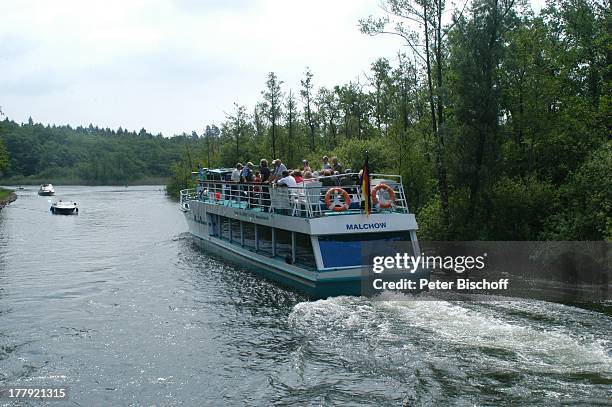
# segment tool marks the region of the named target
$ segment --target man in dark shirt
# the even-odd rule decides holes
[[[270,178],[271,172],[268,166],[268,162],[266,159],[262,159],[261,158],[260,163],[261,182],[264,183],[268,182],[269,178]]]
[[[337,173],[342,174],[343,170],[343,168],[338,162],[338,158],[336,157],[332,157],[332,170]]]
[[[265,159],[261,159],[260,164],[261,182],[265,184],[269,183],[271,172],[268,165],[268,161]],[[261,205],[264,210],[267,210],[269,207],[271,202],[270,199],[269,186],[263,186],[261,190]]]

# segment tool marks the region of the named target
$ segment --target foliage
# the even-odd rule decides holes
[[[171,174],[170,180],[166,186],[166,193],[171,196],[176,198],[180,197],[179,196],[180,189],[195,188],[196,182],[192,175],[190,168],[185,166],[184,163],[178,162],[173,162],[170,167],[172,175]]]
[[[502,177],[493,184],[484,199],[488,202],[483,202],[482,206],[486,212],[481,215],[486,216],[496,221],[487,223],[482,237],[486,239],[507,240],[537,240],[547,218],[555,211],[557,195],[551,183],[540,180],[532,175],[524,178],[516,177]]]
[[[4,143],[2,139],[0,139],[0,174],[1,174],[5,171],[9,164],[10,160],[9,154]]]
[[[612,177],[610,176],[612,167],[612,141],[609,141],[596,150],[582,166],[569,177],[569,182],[563,185],[560,195],[560,202],[554,214],[549,217],[543,237],[553,239],[582,240],[612,240]]]
[[[190,174],[200,164],[207,167],[231,167],[240,162],[281,158],[289,168],[298,168],[305,157],[314,169],[319,169],[322,155],[337,156],[344,167],[359,172],[368,149],[372,171],[402,174],[410,209],[416,213],[422,239],[612,239],[611,203],[610,97],[610,3],[602,0],[551,0],[538,16],[521,0],[478,0],[463,2],[382,0],[382,16],[371,16],[359,22],[362,33],[400,36],[408,47],[394,59],[377,58],[366,74],[335,86],[317,87],[316,75],[308,67],[299,81],[299,89],[291,89],[272,71],[263,79],[260,100],[250,107],[238,104],[222,123],[204,125],[202,134],[194,133],[167,138],[117,129],[50,127],[31,122],[21,125],[8,121],[0,122],[0,136],[10,156],[5,176],[78,177],[88,183],[128,182],[144,175],[171,177],[168,192],[177,196],[179,189],[194,185]]]
[[[8,165],[3,172],[4,179],[16,179],[41,178],[49,182],[59,179],[70,179],[76,182],[91,184],[117,184],[132,183],[147,178],[166,178],[170,176],[170,163],[181,159],[183,150],[195,140],[185,134],[170,138],[151,135],[143,129],[139,133],[126,131],[120,128],[117,131],[90,126],[86,128],[78,127],[74,129],[69,126],[47,126],[31,121],[22,125],[6,119],[0,123],[0,165],[4,156],[1,147],[3,142],[8,152]]]

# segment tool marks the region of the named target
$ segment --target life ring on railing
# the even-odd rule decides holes
[[[388,184],[381,183],[374,187],[372,191],[372,201],[374,205],[379,204],[379,207],[385,209],[389,208],[395,204],[395,193],[393,189]],[[381,190],[386,190],[389,195],[389,200],[383,201],[378,199],[378,192]]]
[[[336,212],[345,211],[350,207],[351,199],[347,191],[342,188],[338,187],[333,187],[328,190],[325,195],[325,204],[327,208]],[[332,195],[336,195],[341,194],[344,199],[344,205],[340,206],[335,205],[332,201]]]

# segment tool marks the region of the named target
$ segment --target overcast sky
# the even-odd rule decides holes
[[[8,118],[24,123],[31,115],[36,122],[106,127],[138,130],[143,127],[151,132],[169,135],[195,130],[200,134],[206,124],[220,123],[236,102],[251,109],[261,97],[267,73],[273,71],[285,82],[284,89],[297,91],[306,65],[312,69],[316,86],[342,84],[363,75],[376,58],[383,56],[393,59],[403,43],[391,36],[370,37],[359,33],[357,24],[360,18],[379,13],[378,0],[109,0],[39,1],[20,0],[0,2],[0,105]]]

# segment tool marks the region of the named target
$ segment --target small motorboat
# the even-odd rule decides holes
[[[51,213],[56,214],[67,215],[78,214],[78,210],[77,203],[72,201],[64,201],[60,200],[57,202],[52,203],[50,209]]]
[[[39,189],[38,194],[42,196],[51,196],[55,194],[55,192],[54,188],[52,184],[42,184]]]

